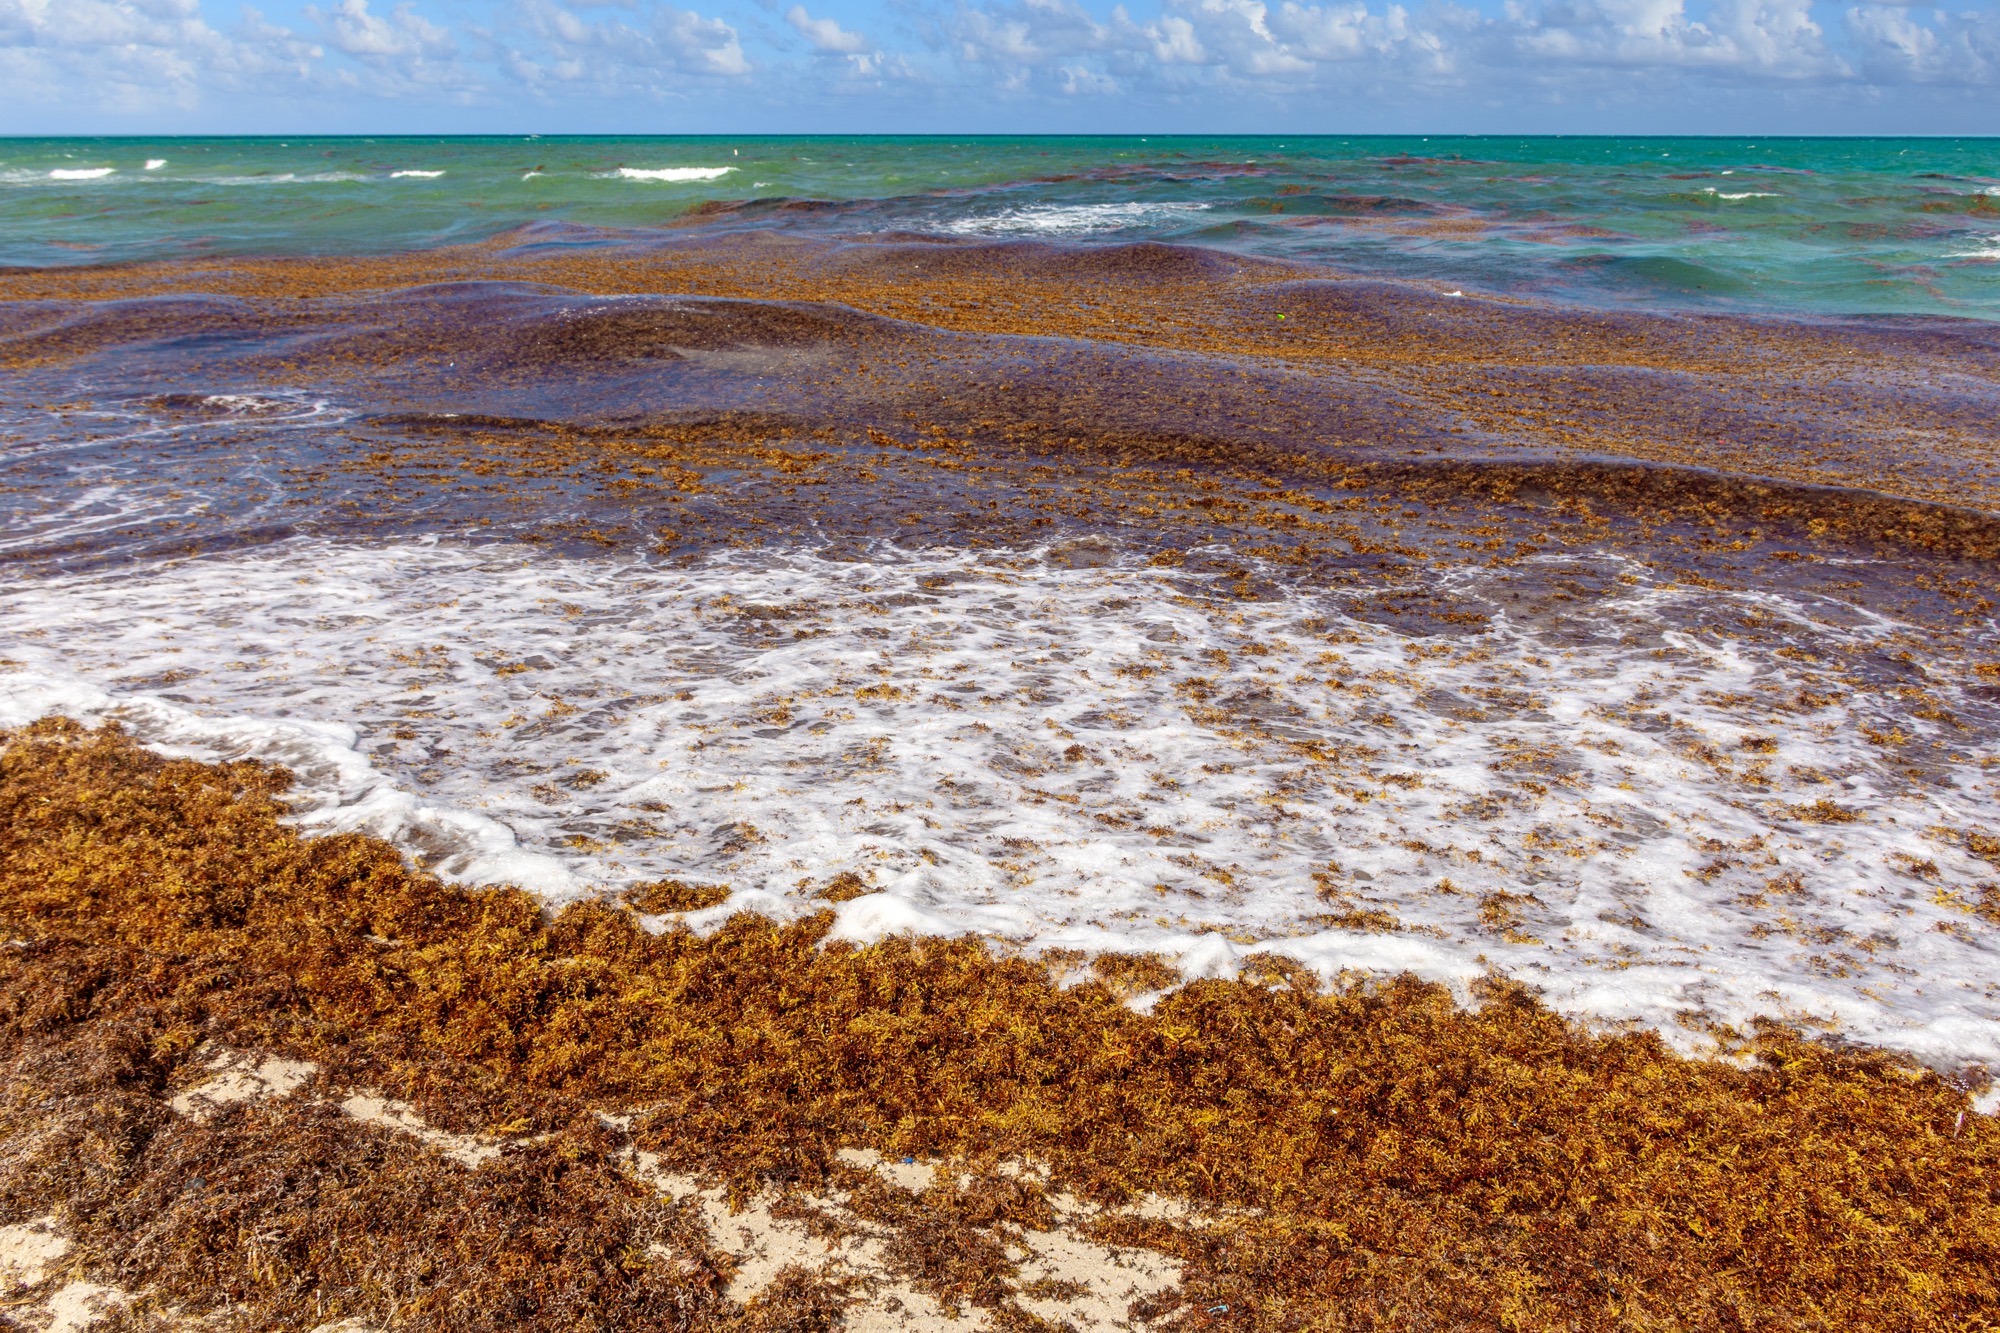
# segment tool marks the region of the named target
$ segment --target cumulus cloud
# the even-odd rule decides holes
[[[1681,70],[1724,72],[1751,77],[1788,79],[1839,78],[1847,67],[1827,47],[1822,29],[1811,17],[1809,0],[1717,0],[1700,19],[1690,14],[1683,0],[1568,0],[1535,11],[1516,6],[1509,11],[1514,46],[1525,55],[1553,64],[1634,71]]]
[[[1121,91],[1120,83],[1110,76],[1084,66],[1067,66],[1060,69],[1061,86],[1065,95],[1113,95]]]
[[[1071,0],[998,0],[959,7],[945,27],[942,47],[962,63],[1005,70],[1009,87],[1031,89],[1037,81],[1071,92],[1080,87],[1078,70],[1115,74],[1126,89],[1178,92],[1205,87],[1281,91],[1356,87],[1371,81],[1380,88],[1451,87],[1492,93],[1569,86],[1592,88],[1703,81],[1749,86],[1842,85],[1863,81],[1852,58],[1836,48],[1808,0],[1511,0],[1496,14],[1441,0],[1417,8],[1365,0],[1161,0],[1156,15],[1136,19],[1122,4],[1101,20]],[[1897,82],[1993,77],[1992,29],[1966,20],[1924,26],[1903,9],[1853,10],[1850,45],[1870,48],[1872,75]]]
[[[869,52],[874,45],[863,35],[843,29],[836,20],[829,18],[813,18],[802,5],[794,4],[785,16],[786,21],[809,41],[816,51],[847,54]]]
[[[480,76],[458,59],[458,45],[451,31],[418,12],[407,0],[384,14],[374,13],[368,0],[341,0],[328,11],[308,3],[302,13],[317,28],[319,40],[328,51],[347,58],[351,65],[329,65],[319,73],[334,86],[355,89],[377,97],[446,96],[462,101],[478,95]]]
[[[0,0],[0,84],[21,107],[42,99],[54,105],[82,93],[114,108],[138,115],[163,106],[193,107],[206,95],[255,87],[268,81],[305,77],[324,52],[287,30],[267,24],[256,11],[246,9],[232,30],[211,25],[197,0]]]
[[[387,17],[371,13],[368,0],[344,0],[325,14],[309,5],[304,12],[320,25],[326,42],[337,50],[375,64],[414,56],[449,57],[456,50],[450,32],[418,14],[411,4],[398,5]]]
[[[224,107],[242,97],[339,107],[449,100],[501,110],[638,100],[689,102],[702,90],[729,86],[761,107],[809,106],[815,96],[929,89],[943,107],[994,107],[992,129],[1007,129],[1005,108],[1070,99],[1188,109],[1521,105],[1522,100],[1652,99],[1660,107],[1701,108],[1711,92],[1822,97],[1867,106],[1885,95],[2000,85],[2000,13],[1992,0],[1957,10],[1870,0],[1839,11],[1800,0],[894,0],[894,14],[918,40],[899,43],[796,2],[767,20],[785,0],[696,0],[706,12],[658,0],[454,0],[315,0],[288,26],[246,8],[230,17],[231,0],[0,0],[0,129],[24,127],[27,107],[43,129],[68,106],[137,117],[156,107]]]
[[[566,84],[594,98],[678,95],[680,76],[739,77],[753,72],[737,29],[727,22],[660,3],[637,11],[635,23],[621,18],[593,20],[553,0],[532,0],[519,8],[506,59],[506,70],[535,92],[553,96]]]
[[[1931,25],[1918,22],[1912,9],[1880,4],[1855,7],[1846,12],[1846,25],[1856,45],[1862,68],[1872,82],[1976,86],[2000,83],[2000,18],[1992,13],[1934,11]]]

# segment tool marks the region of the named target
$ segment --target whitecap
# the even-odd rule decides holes
[[[1205,203],[1171,202],[1130,202],[1073,205],[1045,204],[1023,206],[996,214],[955,219],[942,223],[941,231],[959,234],[1085,235],[1179,223],[1211,207]]]
[[[49,179],[69,181],[94,180],[108,177],[114,173],[114,168],[106,167],[97,168],[65,169],[54,169],[47,173]]]
[[[390,178],[421,178],[428,179],[440,177],[446,173],[442,170],[424,170],[407,169],[390,172]]]
[[[355,182],[369,179],[363,175],[339,172],[324,172],[301,175],[293,173],[279,173],[259,175],[225,176],[209,178],[203,184],[221,186],[254,186],[305,183],[309,184]]]
[[[668,182],[687,182],[716,180],[733,171],[734,167],[678,167],[647,169],[619,167],[618,176],[629,179]]]
[[[1776,197],[1784,197],[1777,192],[1748,191],[1742,192],[1723,192],[1714,187],[1703,187],[1703,192],[1725,200],[1740,200],[1753,198]]]
[[[163,168],[167,163],[167,159],[157,158],[151,158],[146,160],[144,168],[147,171],[154,171]]]

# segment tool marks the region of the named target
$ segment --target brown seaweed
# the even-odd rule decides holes
[[[625,909],[589,901],[547,918],[527,894],[457,889],[411,868],[388,846],[354,834],[308,839],[281,822],[285,774],[256,764],[207,765],[150,754],[119,734],[55,719],[7,735],[0,751],[0,914],[12,938],[0,960],[0,1206],[11,1220],[52,1212],[82,1243],[82,1267],[186,1311],[223,1310],[242,1328],[303,1328],[351,1312],[400,1328],[831,1328],[841,1296],[801,1272],[741,1308],[718,1296],[725,1268],[684,1217],[612,1167],[626,1136],[594,1113],[633,1113],[635,1142],[675,1164],[751,1188],[816,1186],[843,1145],[978,1160],[1034,1158],[1072,1189],[1108,1201],[1154,1191],[1230,1209],[1208,1227],[1126,1218],[1109,1238],[1160,1248],[1186,1261],[1184,1289],[1150,1316],[1186,1329],[1970,1329],[2000,1309],[2000,1134],[1958,1088],[1889,1054],[1810,1042],[1775,1026],[1741,1038],[1734,1061],[1682,1059],[1651,1033],[1591,1033],[1557,1017],[1521,986],[1492,980],[1473,1009],[1412,978],[1324,989],[1276,961],[1242,981],[1190,983],[1140,1015],[1098,980],[1064,988],[1048,966],[965,941],[895,939],[865,949],[823,942],[828,917],[786,926],[743,915],[710,935],[645,933]],[[454,1129],[521,1136],[496,1162],[469,1173],[300,1097],[295,1105],[233,1108],[204,1126],[174,1118],[162,1101],[207,1040],[315,1059],[321,1087],[383,1086]],[[905,1262],[937,1290],[1004,1309],[965,1226],[1036,1203],[978,1188],[871,1205],[907,1222]],[[1107,960],[1099,970],[1132,986],[1152,980],[1143,960]]]

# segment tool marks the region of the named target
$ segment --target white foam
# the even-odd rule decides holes
[[[211,762],[253,759],[284,766],[302,779],[292,795],[296,822],[324,832],[364,832],[399,844],[448,878],[479,884],[512,883],[558,897],[575,891],[576,881],[566,866],[553,858],[522,851],[510,829],[486,816],[425,801],[398,787],[354,749],[356,732],[346,724],[240,715],[202,715],[157,696],[138,694],[114,696],[85,682],[42,677],[29,672],[0,672],[0,726],[15,726],[58,713],[90,722],[118,721],[164,753]]]
[[[103,167],[99,168],[69,169],[54,169],[47,173],[49,179],[68,181],[76,181],[101,179],[114,174],[114,168]]]
[[[147,171],[153,171],[158,170],[167,165],[167,160],[159,158],[150,158],[145,161],[144,169]]]
[[[126,572],[18,582],[0,592],[0,721],[51,711],[124,719],[150,742],[206,756],[255,755],[299,769],[301,821],[377,832],[468,882],[520,881],[553,899],[663,876],[734,886],[729,902],[689,918],[700,929],[747,908],[783,918],[819,909],[826,877],[852,870],[871,891],[835,909],[840,938],[969,931],[1025,946],[1160,951],[1193,975],[1230,975],[1249,952],[1280,951],[1326,974],[1411,971],[1459,990],[1488,969],[1536,983],[1566,1013],[1649,1024],[1688,1046],[1688,1011],[1740,1025],[1764,1013],[1899,1047],[1941,1063],[2000,1060],[2000,948],[1973,908],[1996,874],[1935,829],[2000,826],[1991,753],[1891,688],[1862,688],[1776,650],[1784,642],[1862,649],[1898,628],[1835,604],[1656,583],[1643,565],[1560,637],[1510,621],[1496,588],[1485,633],[1422,640],[1347,615],[1310,589],[1256,602],[1134,561],[1081,570],[1036,553],[896,552],[840,561],[805,550],[739,550],[684,566],[411,543],[366,548],[303,542]],[[1784,627],[1760,640],[1674,628],[1692,606]],[[1903,752],[1869,736],[1903,730],[1912,754],[1972,750],[1938,782],[1910,781]],[[1926,690],[1969,717],[1983,706],[1936,664]],[[1470,567],[1444,576],[1476,603],[1501,574]],[[1851,823],[1802,822],[1797,811],[1825,799],[1852,815]]]
[[[1994,233],[1979,238],[1978,247],[1973,249],[1948,252],[1946,257],[1955,258],[1966,258],[1988,260],[2000,260],[2000,233]]]
[[[1703,187],[1703,192],[1725,200],[1740,200],[1753,198],[1776,197],[1784,197],[1777,192],[1748,191],[1742,192],[1723,192],[1714,187]]]
[[[323,172],[303,174],[287,173],[223,176],[202,179],[201,184],[219,186],[261,186],[291,184],[347,183],[369,180],[368,176],[343,172]]]
[[[1084,235],[1179,223],[1211,207],[1204,203],[1131,202],[1071,205],[1047,204],[1028,205],[988,216],[961,218],[941,224],[941,231],[960,234]]]
[[[734,171],[735,167],[676,167],[652,169],[618,167],[618,176],[629,179],[668,182],[714,181]]]
[[[441,177],[446,173],[442,170],[426,170],[407,169],[390,172],[390,178],[416,178],[429,179]]]

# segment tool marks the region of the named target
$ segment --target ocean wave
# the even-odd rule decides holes
[[[1946,258],[1980,259],[2000,261],[2000,232],[1979,238],[1979,248],[1947,252]]]
[[[1777,197],[1783,197],[1780,193],[1761,191],[1723,192],[1714,187],[1704,187],[1702,192],[1726,200],[1740,200],[1754,198]]]
[[[431,170],[405,169],[390,172],[391,179],[408,177],[428,179],[440,177],[446,174],[443,170]]]
[[[55,169],[48,172],[47,177],[52,180],[73,181],[102,179],[114,174],[115,169],[108,167],[99,168]]]
[[[715,180],[734,171],[734,167],[675,167],[652,169],[621,167],[616,170],[621,178],[666,182],[687,182]]]
[[[939,229],[948,233],[978,235],[1015,234],[1031,235],[1078,236],[1170,224],[1211,208],[1207,203],[1134,202],[1073,205],[1047,204],[1022,206],[999,214],[956,219],[943,223]]]
[[[1151,951],[1177,958],[1187,976],[1230,975],[1245,954],[1279,952],[1323,972],[1407,970],[1460,987],[1489,969],[1533,980],[1566,1013],[1649,1025],[1691,1043],[1690,1009],[1730,1023],[1802,1015],[1930,1059],[2000,1063],[1991,946],[1963,920],[1993,870],[1933,830],[2000,821],[1995,794],[1975,783],[1916,784],[1868,739],[1871,729],[1946,736],[1893,690],[1856,690],[1800,703],[1809,672],[1768,637],[1679,630],[1694,603],[1782,626],[1803,644],[1868,648],[1901,627],[1784,595],[1659,584],[1637,563],[1585,638],[1510,621],[1504,582],[1479,569],[1452,575],[1456,594],[1494,599],[1491,628],[1463,641],[1413,639],[1305,588],[1253,602],[1131,557],[1080,569],[1038,551],[874,551],[862,560],[763,548],[678,566],[407,542],[376,546],[305,542],[142,569],[17,583],[0,593],[0,630],[15,661],[0,671],[0,726],[52,711],[123,720],[146,742],[216,757],[263,757],[298,769],[301,822],[374,832],[467,882],[520,882],[554,900],[664,876],[728,882],[733,897],[689,922],[702,930],[743,909],[788,918],[819,909],[811,878],[852,869],[871,891],[838,908],[842,938],[902,929],[998,936],[1028,948]],[[1962,716],[1982,705],[1937,661],[1928,687]],[[1884,892],[1919,863],[1955,893]],[[1826,939],[1870,941],[1831,968]]]
[[[162,168],[167,165],[167,160],[159,158],[151,158],[146,161],[144,169],[148,171],[153,171]]]
[[[473,811],[439,806],[400,788],[355,748],[357,733],[353,726],[256,715],[206,715],[153,695],[114,694],[89,683],[17,673],[0,674],[0,727],[16,726],[53,713],[93,724],[110,721],[123,725],[159,752],[206,762],[258,761],[287,767],[299,777],[289,815],[293,823],[324,833],[359,832],[391,841],[416,854],[445,878],[476,884],[512,883],[552,897],[576,889],[570,871],[553,858],[522,850],[507,826]]]
[[[310,184],[360,182],[371,178],[359,174],[338,172],[304,174],[286,173],[213,177],[203,179],[197,178],[200,184],[218,186],[254,186],[284,184]]]

